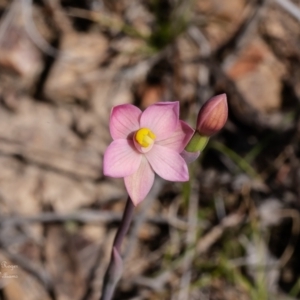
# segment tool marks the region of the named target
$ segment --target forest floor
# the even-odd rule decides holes
[[[110,110],[115,104],[132,103],[143,109],[159,101],[180,101],[181,117],[193,126],[199,109],[204,102],[216,94],[227,93],[229,108],[229,119],[224,129],[212,138],[199,160],[190,166],[190,183],[170,183],[157,178],[150,194],[136,210],[133,223],[123,248],[124,272],[114,299],[231,300],[267,300],[300,299],[300,118],[300,0],[194,0],[112,0],[73,0],[14,1],[0,0],[0,245],[0,300],[99,300],[104,274],[109,261],[112,242],[127,198],[123,180],[104,177],[102,171],[103,154],[111,139],[108,126]]]

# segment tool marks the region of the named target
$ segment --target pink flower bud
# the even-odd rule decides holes
[[[227,98],[225,92],[224,94],[218,95],[208,100],[203,106],[200,110],[198,115],[197,122],[197,130],[200,135],[208,137],[213,135],[223,128],[227,120],[228,116],[228,111]]]

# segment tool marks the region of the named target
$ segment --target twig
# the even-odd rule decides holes
[[[244,214],[240,212],[236,212],[229,215],[224,218],[220,224],[216,226],[208,233],[203,237],[201,239],[198,243],[196,247],[197,251],[196,251],[198,255],[204,253],[221,237],[224,232],[225,229],[230,228],[236,226],[240,224],[244,218]]]
[[[240,210],[225,217],[220,224],[214,227],[204,236],[203,236],[195,246],[196,251],[194,247],[185,252],[184,255],[174,262],[169,269],[163,272],[155,278],[148,278],[141,276],[133,280],[137,284],[143,285],[157,290],[161,290],[165,284],[169,281],[174,271],[175,270],[181,267],[184,261],[185,257],[190,255],[190,251],[194,251],[198,256],[207,252],[214,243],[219,239],[220,239],[225,230],[228,228],[234,227],[240,224],[243,220],[245,216],[244,212]]]
[[[254,1],[249,1],[244,13],[246,16],[242,23],[236,31],[231,37],[231,38],[218,48],[214,55],[217,61],[222,61],[226,58],[228,53],[232,55],[236,55],[237,51],[248,42],[250,41],[250,37],[257,25],[259,21],[263,14],[263,10],[268,0],[256,0]]]
[[[36,26],[33,21],[32,6],[33,5],[32,0],[21,0],[21,3],[23,16],[25,27],[25,29],[28,35],[34,44],[45,53],[50,56],[55,57],[59,55],[69,56],[68,54],[59,50],[55,48],[46,41],[37,30]]]
[[[51,11],[52,16],[54,20],[55,24],[59,31],[60,31],[65,34],[69,34],[73,32],[72,24],[70,20],[67,16],[63,11],[60,1],[56,0],[44,0],[44,2]]]
[[[99,178],[100,174],[99,169],[97,166],[98,161],[85,161],[81,160],[71,159],[64,154],[57,151],[51,151],[38,147],[33,147],[26,144],[20,141],[11,139],[1,135],[0,138],[0,155],[16,158],[16,157],[23,158],[24,163],[32,164],[42,169],[47,169],[65,176],[80,180],[84,179],[89,180],[94,180]],[[74,167],[74,164],[78,165],[79,163],[80,167]]]
[[[200,64],[198,74],[199,89],[202,93],[199,93],[198,97],[200,101],[199,101],[198,105],[203,104],[206,100],[210,98],[211,94],[210,93],[209,79],[210,75],[210,70],[208,66],[203,63],[200,62]],[[191,26],[187,31],[187,33],[197,45],[199,48],[200,56],[203,57],[210,57],[212,53],[212,50],[208,40],[206,38],[200,30],[195,26]],[[199,111],[199,107],[198,109],[195,111]]]
[[[9,28],[12,23],[18,9],[19,9],[19,5],[18,0],[14,0],[6,9],[1,19],[0,30],[0,44],[5,36],[5,34]]]
[[[2,215],[0,221],[0,226],[20,226],[25,224],[38,223],[61,223],[71,221],[79,222],[84,223],[104,223],[117,222],[121,220],[122,215],[118,213],[106,211],[83,210],[72,213],[66,214],[62,214],[51,212],[42,213],[34,216],[6,216]],[[182,230],[186,230],[187,226],[185,221],[180,219],[170,219],[158,216],[146,216],[145,221],[149,223],[159,224],[166,224],[175,228]]]
[[[288,0],[273,0],[278,4],[290,14],[299,21],[300,21],[300,8],[293,3]]]
[[[223,63],[223,69],[225,69],[229,67],[227,66],[234,64],[234,63],[238,58],[238,52],[244,47],[251,42],[255,33],[260,20],[264,15],[265,11],[267,7],[267,0],[258,0],[255,7],[250,14],[250,15],[244,25],[245,26],[241,26],[241,30],[238,33],[235,38],[235,44],[234,48],[226,58]]]

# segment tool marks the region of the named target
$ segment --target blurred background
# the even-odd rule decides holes
[[[136,210],[135,218],[123,248],[125,264],[123,276],[114,299],[235,300],[300,299],[300,199],[300,122],[299,117],[300,83],[300,0],[76,0],[0,0],[0,291],[0,300],[99,300],[103,276],[109,260],[112,242],[127,198],[122,179],[105,178],[102,173],[103,154],[110,141],[108,122],[111,106],[130,102],[143,109],[158,101],[180,101],[182,118],[194,127],[199,107],[212,96],[226,92],[229,105],[229,119],[224,129],[212,138],[200,158],[190,166],[190,183],[170,183],[157,178],[149,196]]]

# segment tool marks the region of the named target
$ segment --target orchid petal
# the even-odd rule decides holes
[[[180,153],[181,152],[182,152],[192,137],[194,131],[186,122],[182,121],[180,121],[178,125],[176,130],[167,138],[163,140],[157,142],[157,144],[168,148]]]
[[[183,158],[180,155],[180,154],[173,150],[163,146],[155,144],[151,150],[145,154],[151,166],[156,173],[161,177],[166,180],[173,181],[189,181],[189,175],[187,165]]]
[[[117,178],[128,176],[136,172],[140,165],[142,157],[142,154],[138,153],[134,148],[133,141],[128,140],[124,139],[120,139],[114,141],[109,145],[104,154],[103,165],[103,171],[104,175],[112,177]]]
[[[110,131],[111,135],[114,140],[119,139],[127,139],[130,134],[139,129],[139,123],[140,117],[142,113],[140,109],[133,105],[129,104],[125,104],[123,105],[119,105],[114,107],[111,112],[110,121]]]
[[[194,152],[189,152],[185,150],[183,150],[180,154],[187,164],[189,164],[193,162],[199,157],[200,153],[200,151]]]
[[[135,206],[144,200],[147,195],[149,192],[153,184],[155,175],[150,165],[145,157],[143,157],[140,164],[139,169],[133,174],[124,178],[125,185],[128,193],[132,201]]]
[[[141,128],[149,128],[156,136],[156,142],[166,138],[176,130],[178,124],[179,118],[179,101],[175,102],[157,103],[148,107],[142,114],[140,120],[140,124]]]

